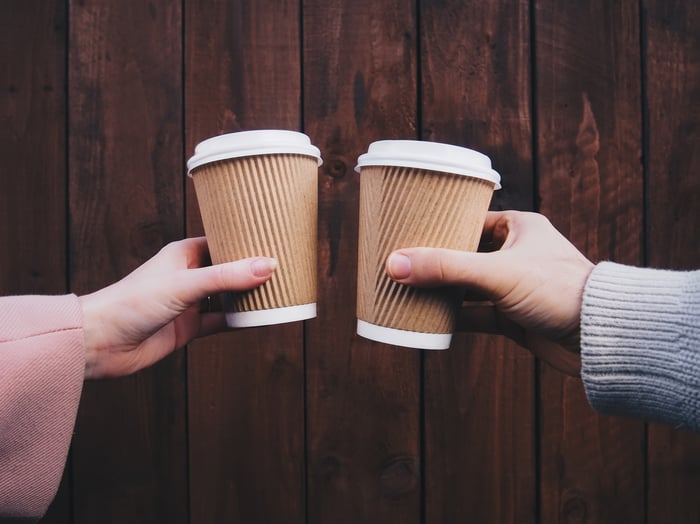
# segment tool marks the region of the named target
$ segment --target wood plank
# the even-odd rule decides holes
[[[456,337],[449,352],[425,353],[425,436],[426,522],[534,522],[536,501],[534,422],[534,359],[523,349],[501,338],[462,334]],[[532,143],[530,109],[530,31],[528,2],[455,1],[440,2],[422,1],[421,6],[422,92],[423,138],[471,147],[487,154],[503,178],[503,189],[494,195],[492,208],[532,209],[533,195]]]
[[[65,243],[66,216],[65,189],[66,182],[65,161],[65,18],[60,1],[34,1],[11,0],[0,5],[1,55],[5,70],[2,101],[0,108],[3,123],[0,136],[0,146],[5,164],[0,173],[0,243],[8,248],[0,251],[0,291],[3,295],[22,293],[62,293],[66,291],[66,266]]]
[[[303,522],[305,509],[303,323],[294,323],[249,329],[208,338],[191,344],[188,354],[191,522]],[[186,155],[191,155],[197,142],[219,133],[260,128],[299,129],[301,120],[301,65],[299,3],[289,0],[281,2],[245,0],[191,0],[186,3]],[[187,181],[188,236],[201,235],[203,231],[192,183]]]
[[[416,23],[414,2],[403,0],[374,1],[308,0],[303,2],[304,52],[304,126],[325,157],[319,180],[319,317],[308,324],[306,353],[307,383],[308,523],[420,523],[421,497],[419,426],[419,352],[369,342],[355,335],[355,309],[359,196],[359,176],[353,172],[358,157],[373,140],[388,138],[416,138]]]
[[[692,2],[650,0],[645,2],[646,52],[646,72],[648,120],[648,214],[647,233],[649,266],[671,269],[700,269],[700,250],[696,241],[700,234],[700,216],[697,211],[700,200],[700,79],[700,5]],[[700,503],[696,495],[700,492],[700,435],[654,424],[649,426],[648,447],[648,522],[666,522],[689,523],[700,522]]]
[[[69,147],[72,283],[76,293],[93,291],[125,275],[158,251],[161,246],[184,235],[184,216],[182,146],[181,25],[180,4],[165,0],[113,2],[85,1],[70,3],[69,97],[71,109]],[[73,448],[75,523],[156,522],[188,522],[186,443],[185,359],[182,350],[152,368],[123,379],[88,383],[84,389]]]
[[[0,177],[0,245],[6,247],[0,251],[0,295],[21,294],[61,294],[67,292],[66,235],[67,214],[66,193],[66,141],[65,137],[66,111],[65,68],[67,31],[65,10],[62,1],[12,0],[0,3],[0,63],[5,65],[5,83],[0,101],[0,153],[5,162]],[[67,522],[71,517],[71,485],[68,465],[58,493],[42,522]]]
[[[607,259],[638,265],[642,262],[643,176],[641,165],[641,103],[638,1],[614,2],[592,0],[570,3],[538,0],[534,14],[536,45],[538,175],[541,211],[593,261]],[[598,522],[644,522],[644,424],[639,421],[597,416],[588,405],[581,381],[563,376],[543,363],[540,367],[540,515],[543,522],[583,521]]]

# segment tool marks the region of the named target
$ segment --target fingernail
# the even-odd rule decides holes
[[[277,260],[272,258],[258,258],[252,262],[250,266],[252,274],[257,277],[267,277],[276,269],[277,265]]]
[[[396,253],[392,253],[387,260],[387,272],[392,279],[401,280],[410,276],[412,267],[410,258],[404,255]]]

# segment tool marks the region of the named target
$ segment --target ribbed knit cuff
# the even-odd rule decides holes
[[[700,272],[671,271],[637,268],[606,262],[597,265],[585,286],[582,306],[581,331],[582,376],[589,402],[598,411],[605,414],[630,416],[668,423],[678,428],[686,427],[700,432]]]

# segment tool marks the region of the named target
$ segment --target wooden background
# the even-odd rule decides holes
[[[0,160],[0,294],[89,292],[125,275],[169,241],[203,233],[191,183],[185,176],[185,163],[197,142],[216,133],[268,127],[304,130],[320,148],[325,162],[319,173],[319,317],[313,321],[243,331],[198,341],[152,368],[123,379],[86,384],[64,481],[45,523],[360,523],[567,522],[700,523],[700,435],[639,421],[597,416],[588,407],[580,381],[565,377],[503,338],[463,334],[448,352],[424,353],[371,343],[353,334],[359,180],[352,168],[373,139],[420,138],[470,146],[489,154],[504,180],[492,207],[541,211],[591,259],[674,268],[700,268],[700,6],[687,0],[487,0],[3,0],[0,4]]]

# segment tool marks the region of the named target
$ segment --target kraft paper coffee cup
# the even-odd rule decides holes
[[[318,167],[322,162],[319,151],[305,134],[284,130],[255,130],[221,135],[205,140],[196,146],[194,155],[188,160],[188,174],[192,177],[212,261],[216,264],[256,256],[277,258],[278,266],[269,281],[256,289],[240,293],[227,293],[223,297],[227,323],[230,327],[247,327],[291,322],[315,317],[317,294],[317,247]]]
[[[385,140],[372,143],[367,152],[359,157],[356,171],[360,172],[360,210],[357,297],[357,333],[365,338],[393,345],[423,349],[448,349],[465,290],[454,287],[430,289],[416,288],[393,282],[386,273],[385,266],[388,255],[395,249],[413,247],[436,247],[475,252],[478,246],[483,226],[494,189],[500,189],[500,176],[492,167],[488,157],[474,150],[447,144],[405,140]]]

